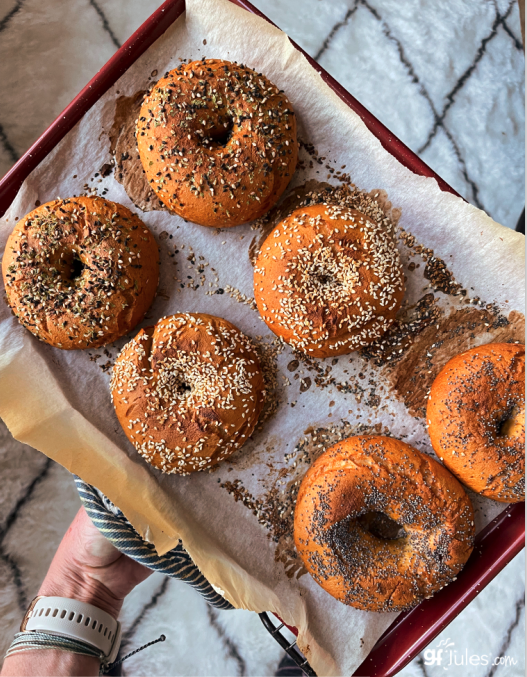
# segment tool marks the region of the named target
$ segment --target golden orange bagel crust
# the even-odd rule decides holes
[[[525,350],[523,345],[494,343],[471,349],[451,359],[438,375],[432,386],[427,407],[428,430],[434,450],[444,463],[458,479],[473,491],[500,502],[522,502],[525,497]]]
[[[285,94],[263,76],[245,66],[221,60],[204,59],[183,65],[165,75],[145,98],[137,122],[136,135],[139,154],[149,182],[161,201],[174,212],[184,218],[204,226],[229,227],[249,222],[263,215],[276,203],[288,184],[295,170],[298,152],[295,114]]]
[[[159,276],[159,253],[154,237],[142,221],[126,207],[99,197],[76,197],[47,203],[38,207],[17,223],[7,242],[2,262],[2,269],[8,302],[21,324],[41,340],[53,346],[64,349],[93,348],[110,343],[128,332],[141,321],[155,297]]]
[[[298,209],[276,227],[263,243],[257,259],[254,276],[255,299],[261,316],[272,331],[298,350],[311,356],[321,358],[346,354],[370,343],[383,335],[393,322],[404,297],[404,278],[398,250],[392,237],[383,225],[379,224],[355,209],[327,204],[319,204]]]
[[[115,363],[111,384],[111,393],[117,416],[126,435],[145,460],[166,473],[188,474],[193,471],[204,470],[226,458],[245,443],[254,430],[265,399],[264,381],[257,356],[249,338],[233,325],[221,318],[205,314],[178,314],[161,319],[155,326],[144,329],[124,347]]]
[[[401,611],[412,607],[450,582],[462,568],[472,551],[475,532],[472,506],[463,488],[447,470],[434,460],[400,441],[382,436],[359,436],[346,439],[327,450],[309,469],[301,484],[295,509],[294,534],[296,548],[306,567],[317,583],[338,600],[359,609],[375,611]],[[387,524],[386,516],[398,524]]]

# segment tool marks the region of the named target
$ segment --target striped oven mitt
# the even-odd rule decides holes
[[[162,556],[158,556],[153,545],[143,540],[126,519],[121,511],[112,504],[106,497],[93,487],[75,476],[75,483],[81,500],[87,513],[94,524],[105,537],[121,552],[145,566],[153,570],[183,581],[189,584],[202,595],[209,605],[219,609],[230,609],[234,608],[226,599],[216,592],[194,563],[180,542],[173,550]]]

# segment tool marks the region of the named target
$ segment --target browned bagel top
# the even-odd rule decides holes
[[[377,611],[398,610],[409,608],[450,582],[466,561],[473,547],[474,531],[473,511],[468,497],[459,483],[445,468],[432,459],[400,441],[382,436],[358,436],[346,439],[327,450],[309,469],[301,484],[296,505],[294,530],[296,547],[308,570],[322,587],[339,600],[358,608]]]
[[[228,321],[211,315],[183,313],[162,318],[155,326],[143,330],[123,348],[114,366],[111,387],[112,399],[123,430],[139,452],[148,462],[165,472],[183,474],[208,468],[232,453],[246,441],[254,429],[265,400],[264,382],[257,355],[249,338]]]
[[[525,500],[525,346],[516,344],[496,343],[476,347],[452,358],[439,373],[432,386],[427,407],[428,428],[433,447],[446,465],[463,483],[476,492],[502,502],[517,502]]]
[[[76,349],[106,345],[126,333],[141,320],[154,298],[159,276],[159,257],[157,245],[149,229],[139,218],[124,206],[99,197],[76,197],[47,203],[38,207],[18,222],[8,239],[2,263],[2,268],[8,301],[21,323],[43,341],[62,349]]]
[[[145,98],[137,123],[136,134],[139,153],[149,182],[159,197],[171,210],[187,219],[207,226],[226,227],[248,222],[264,214],[273,206],[287,185],[295,169],[297,160],[296,119],[290,103],[285,95],[263,75],[245,66],[213,58],[182,65],[165,75]]]
[[[394,320],[404,294],[404,280],[399,254],[392,236],[383,226],[355,209],[338,205],[319,204],[297,209],[271,232],[261,247],[256,264],[254,280],[255,298],[259,311],[270,329],[296,348],[314,357],[323,357],[346,353],[372,342],[386,331]]]

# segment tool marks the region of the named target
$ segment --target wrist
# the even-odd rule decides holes
[[[99,674],[100,660],[91,657],[50,649],[44,649],[38,651],[16,654],[5,659],[1,672],[1,677],[30,677],[52,675],[56,677],[95,676]]]
[[[69,569],[65,572],[49,571],[39,590],[38,595],[48,597],[63,597],[91,604],[104,611],[117,620],[123,601],[115,596],[107,587],[88,573],[78,569]]]

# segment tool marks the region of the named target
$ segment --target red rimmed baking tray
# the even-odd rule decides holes
[[[354,674],[363,677],[389,677],[396,674],[446,627],[506,565],[524,547],[525,531],[524,508],[523,503],[508,507],[478,535],[474,552],[456,581],[409,612],[401,614],[379,640],[363,663]],[[167,0],[133,35],[114,55],[36,142],[0,181],[0,215],[6,211],[24,180],[99,99],[138,58],[152,45],[185,10],[185,0]],[[385,149],[416,174],[435,178],[442,190],[458,194],[394,135],[337,82],[293,42],[294,46],[302,52],[332,90],[353,110],[359,115],[369,129],[380,141]],[[245,0],[230,0],[235,4],[269,21],[265,16]]]

